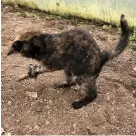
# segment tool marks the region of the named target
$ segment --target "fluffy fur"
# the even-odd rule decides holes
[[[74,85],[78,85],[80,91],[85,92],[85,95],[86,94],[84,98],[77,101],[73,102],[72,106],[77,109],[82,107],[86,105],[95,99],[97,95],[96,82],[96,80],[103,66],[107,61],[112,59],[122,53],[128,44],[129,38],[129,28],[126,20],[124,15],[122,13],[120,21],[121,29],[122,31],[120,40],[117,46],[113,49],[109,51],[105,51],[101,52],[98,45],[97,44],[94,39],[89,33],[79,29],[75,29],[73,30],[67,31],[57,34],[42,34],[33,36],[31,39],[27,40],[19,40],[14,42],[8,54],[9,55],[13,53],[14,52],[18,52],[22,54],[23,56],[35,59],[39,61],[42,61],[44,65],[46,65],[48,69],[55,70],[65,69],[64,70],[67,78],[65,82],[56,85],[56,87],[69,87]]]
[[[14,41],[21,40],[21,41],[25,40],[29,40],[34,36],[38,36],[43,33],[39,31],[28,31],[26,32],[20,32],[17,36]]]

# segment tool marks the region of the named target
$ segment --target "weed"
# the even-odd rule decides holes
[[[133,51],[136,51],[136,27],[133,31],[132,36],[131,34],[129,46]]]

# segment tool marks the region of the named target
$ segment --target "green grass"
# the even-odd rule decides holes
[[[136,25],[136,15],[134,3],[134,0],[131,0],[129,3],[127,0],[123,0],[123,5],[121,1],[122,0],[90,0],[77,0],[70,1],[66,0],[31,0],[2,0],[3,3],[12,3],[17,4],[28,7],[34,9],[39,9],[39,10],[48,12],[48,11],[53,14],[57,14],[63,16],[75,16],[81,18],[95,20],[100,22],[100,21],[112,24],[113,25],[119,25],[119,17],[121,13],[125,13],[127,16],[128,21],[130,26],[132,26],[132,27]]]
[[[132,36],[131,34],[129,46],[133,51],[136,51],[136,27],[133,31]]]

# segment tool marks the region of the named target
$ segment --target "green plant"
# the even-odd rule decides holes
[[[136,51],[136,28],[135,28],[130,38],[130,42],[129,45],[132,50]]]

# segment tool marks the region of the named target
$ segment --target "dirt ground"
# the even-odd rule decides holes
[[[72,109],[71,104],[73,101],[79,98],[80,93],[72,89],[53,89],[53,84],[64,80],[65,77],[63,71],[58,71],[46,73],[39,76],[37,80],[33,79],[29,79],[17,83],[17,79],[27,72],[27,68],[30,63],[39,64],[37,61],[25,58],[18,54],[15,54],[7,57],[7,53],[12,42],[20,31],[37,30],[50,33],[56,33],[76,27],[81,27],[86,30],[89,30],[95,38],[101,49],[110,48],[117,44],[119,37],[116,30],[106,30],[91,24],[78,23],[75,25],[72,20],[64,19],[55,19],[49,20],[41,18],[37,16],[24,17],[20,12],[14,11],[12,7],[8,6],[3,6],[2,9],[2,127],[7,132],[9,132],[14,135],[31,135],[58,134],[122,134],[136,134],[136,72],[132,70],[136,65],[136,56],[132,55],[131,50],[127,49],[125,52],[115,59],[107,63],[104,67],[97,81],[97,83],[99,94],[96,100],[84,107],[78,110]]]

